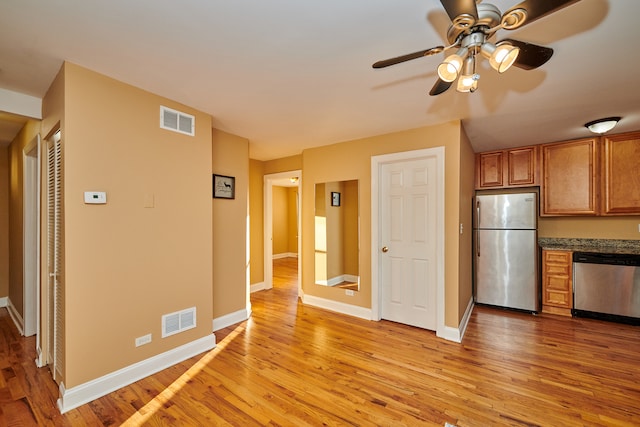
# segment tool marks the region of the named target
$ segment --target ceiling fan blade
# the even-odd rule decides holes
[[[371,66],[374,68],[382,68],[415,59],[440,53],[444,50],[444,46],[438,46],[432,48],[408,54],[384,60],[378,61]]]
[[[478,16],[476,4],[476,0],[440,0],[449,17],[454,22],[455,18],[461,15],[471,15],[476,21],[478,18]]]
[[[577,2],[581,0],[524,0],[524,1],[516,5],[508,10],[503,14],[503,18],[509,15],[515,10],[522,9],[526,11],[526,18],[524,22],[517,27],[525,25]]]
[[[429,93],[429,95],[434,96],[438,95],[444,92],[450,88],[453,82],[448,82],[441,80],[443,79],[438,78],[438,79],[434,85]]]
[[[552,56],[554,52],[552,48],[541,46],[512,39],[504,39],[497,44],[504,43],[508,43],[521,49],[516,60],[513,65],[526,70],[531,70],[539,67],[547,62]]]

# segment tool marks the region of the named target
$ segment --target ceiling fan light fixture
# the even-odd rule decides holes
[[[437,71],[438,75],[443,81],[450,82],[454,81],[458,76],[461,66],[462,61],[458,58],[453,58],[449,57],[443,62],[439,65]]]
[[[475,92],[478,86],[479,75],[475,73],[475,56],[470,56],[465,59],[464,65],[463,72],[458,81],[456,89],[459,92]]]
[[[497,46],[489,61],[492,67],[500,73],[507,71],[513,64],[516,60],[520,52],[520,48],[509,44],[502,44]]]
[[[520,52],[520,48],[507,43],[496,45],[489,42],[484,42],[481,47],[481,54],[488,59],[491,67],[500,73],[503,73],[511,67],[517,58]]]
[[[598,134],[603,134],[609,131],[614,128],[621,119],[621,117],[610,117],[596,120],[589,122],[584,125],[587,129],[593,133]]]
[[[455,54],[449,55],[443,62],[438,65],[437,71],[439,78],[446,82],[453,82],[458,76],[463,65],[464,58],[467,56],[468,50],[467,48],[463,48],[458,50]]]

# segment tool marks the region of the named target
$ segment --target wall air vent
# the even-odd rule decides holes
[[[162,338],[170,336],[196,327],[196,307],[192,307],[181,311],[167,314],[162,316]]]
[[[164,106],[160,106],[160,127],[164,129],[170,130],[191,136],[195,136],[195,117],[191,115],[175,110],[169,108]]]

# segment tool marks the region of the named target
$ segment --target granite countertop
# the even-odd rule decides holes
[[[597,239],[563,238],[538,238],[538,244],[542,249],[555,250],[568,250],[576,252],[586,252],[640,255],[640,240]]]

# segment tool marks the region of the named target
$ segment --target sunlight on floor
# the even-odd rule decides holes
[[[126,421],[121,426],[139,426],[146,422],[152,416],[166,403],[177,394],[188,381],[202,371],[203,368],[215,358],[218,353],[219,353],[240,334],[245,331],[245,326],[238,326],[219,343],[215,346],[217,347],[206,354],[183,374],[157,396],[135,413]]]

